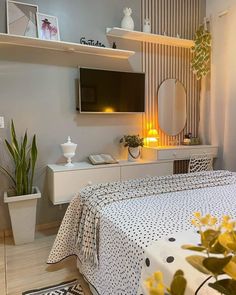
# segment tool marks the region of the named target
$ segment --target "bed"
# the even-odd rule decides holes
[[[139,294],[141,272],[146,250],[149,245],[166,237],[170,237],[177,233],[193,230],[190,220],[194,211],[200,211],[204,214],[210,213],[218,217],[227,214],[236,217],[236,192],[236,175],[226,171],[216,171],[214,172],[203,172],[190,175],[181,175],[162,177],[153,177],[123,182],[98,185],[82,190],[72,201],[65,216],[47,262],[56,263],[71,255],[76,255],[78,259],[79,270],[92,287],[94,294],[105,295],[134,295]],[[92,231],[96,234],[89,245],[95,248],[96,254],[80,250],[82,244],[78,240],[80,233],[80,226],[83,222],[82,203],[90,206],[93,199],[91,192],[100,191],[102,198],[97,204],[99,215],[95,216],[96,226]],[[83,228],[84,232],[95,225],[88,221],[87,227]],[[84,248],[89,247],[85,240]],[[88,239],[92,238],[88,235]]]

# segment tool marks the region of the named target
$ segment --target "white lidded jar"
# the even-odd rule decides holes
[[[134,22],[131,16],[132,12],[132,9],[130,8],[126,8],[122,11],[124,12],[124,16],[121,23],[121,28],[128,30],[129,30],[133,31],[134,29]]]
[[[68,139],[66,143],[62,144],[61,143],[61,147],[63,152],[64,157],[68,158],[67,159],[67,164],[64,166],[70,167],[74,166],[74,165],[71,160],[75,155],[75,151],[77,147],[77,144],[71,142],[71,139],[69,135],[68,138]]]

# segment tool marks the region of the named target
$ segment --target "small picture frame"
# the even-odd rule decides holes
[[[39,39],[45,40],[60,41],[60,35],[58,22],[58,18],[55,16],[47,15],[42,13],[38,13],[36,14],[37,18],[37,22],[38,34]]]
[[[24,36],[29,37],[37,38],[37,20],[36,15],[38,11],[38,7],[39,6],[26,3],[14,1],[12,0],[7,0],[6,4],[7,12],[7,32],[8,34]]]

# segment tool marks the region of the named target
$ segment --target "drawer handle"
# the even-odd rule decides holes
[[[88,181],[88,186],[91,186],[92,185],[92,181]]]

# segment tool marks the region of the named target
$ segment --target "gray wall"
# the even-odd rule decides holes
[[[64,160],[61,154],[59,144],[64,142],[69,134],[78,145],[78,150],[74,160],[84,160],[89,154],[94,153],[108,152],[117,157],[126,157],[125,153],[118,144],[118,139],[125,133],[140,133],[142,129],[142,115],[81,115],[76,112],[77,86],[78,72],[77,68],[61,67],[51,65],[42,58],[41,64],[25,63],[19,61],[17,48],[14,52],[10,52],[5,48],[0,48],[0,115],[5,117],[6,129],[0,129],[0,163],[5,165],[9,163],[7,154],[2,141],[5,137],[9,137],[9,128],[10,118],[14,119],[18,134],[22,134],[27,127],[29,134],[37,134],[39,157],[35,182],[43,193],[43,197],[39,202],[37,223],[41,224],[61,219],[65,211],[65,207],[61,210],[56,206],[51,205],[48,199],[46,176],[46,164],[60,162]],[[123,7],[128,6],[133,8],[136,29],[140,29],[141,2],[136,0],[67,0],[45,0],[31,1],[25,0],[21,2],[34,3],[38,5],[40,12],[58,16],[62,40],[76,42],[82,37],[98,39],[109,45],[108,41],[105,36],[105,27],[120,26]],[[141,71],[140,46],[136,44],[118,42],[119,48],[134,49],[137,53],[130,63],[108,60],[104,63],[103,68],[117,68],[127,70]],[[0,202],[0,230],[10,227],[8,211],[1,197]],[[0,32],[6,32],[5,19],[5,0],[0,0]],[[0,194],[7,186],[6,179],[0,177]],[[91,57],[88,65],[92,66]]]

